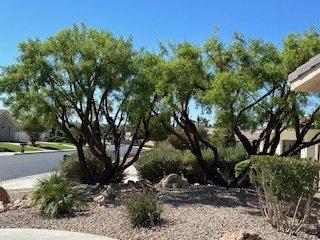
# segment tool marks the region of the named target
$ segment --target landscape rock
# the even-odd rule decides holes
[[[93,198],[94,204],[97,206],[103,206],[105,203],[105,196],[101,194],[102,195],[99,195]]]
[[[134,186],[141,189],[155,190],[155,187],[153,183],[148,180],[144,179],[140,179],[142,180],[137,181]]]
[[[2,201],[0,201],[0,213],[7,211],[6,210],[6,209]]]
[[[224,234],[220,239],[221,240],[263,240],[259,235],[255,233],[250,231],[240,230],[241,231],[236,231]]]
[[[6,190],[2,187],[0,187],[0,201],[3,202],[4,205],[9,203],[10,202],[10,198]]]
[[[159,182],[159,186],[162,188],[179,188],[183,186],[184,186],[183,176],[173,173],[166,176]]]

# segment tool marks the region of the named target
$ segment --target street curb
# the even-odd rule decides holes
[[[62,152],[78,151],[75,149],[67,149],[65,150],[52,150],[36,151],[30,151],[22,153],[20,152],[15,152],[9,155],[2,155],[5,156],[21,155],[30,154],[46,153]],[[0,157],[2,156],[0,153]]]

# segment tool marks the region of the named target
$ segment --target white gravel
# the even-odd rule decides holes
[[[127,239],[142,240],[146,239],[195,240],[209,240],[219,239],[224,233],[241,229],[251,230],[257,232],[263,239],[270,240],[278,240],[319,239],[316,235],[315,226],[308,226],[308,233],[304,229],[297,237],[278,232],[267,223],[261,216],[256,204],[256,198],[251,190],[231,189],[228,190],[211,186],[195,186],[182,189],[161,191],[160,198],[165,206],[163,214],[163,222],[158,226],[151,228],[133,228],[127,218],[123,206],[90,208],[88,212],[78,214],[65,218],[49,220],[43,218],[32,212],[32,209],[23,209],[7,212],[0,214],[0,228],[39,228],[82,232],[103,235],[119,239]],[[11,191],[9,192],[13,199],[22,194],[21,191]]]

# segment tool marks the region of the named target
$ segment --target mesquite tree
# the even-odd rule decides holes
[[[77,148],[81,168],[85,176],[85,181],[90,183],[94,181],[86,164],[83,148],[84,144],[88,144],[90,150],[95,157],[104,163],[104,173],[100,183],[108,183],[117,173],[122,172],[137,160],[144,144],[149,138],[148,124],[152,116],[152,110],[156,99],[155,92],[151,83],[153,60],[153,55],[145,52],[138,52],[134,50],[130,39],[116,38],[109,32],[89,29],[84,26],[75,26],[70,29],[63,30],[56,35],[43,41],[37,40],[29,40],[19,45],[20,53],[17,63],[6,68],[1,79],[1,85],[7,94],[7,102],[13,109],[22,109],[35,108],[63,131],[69,139]],[[120,147],[125,135],[125,128],[129,121],[132,132],[132,140],[125,153],[121,153]],[[132,160],[128,160],[137,138],[137,134],[142,128],[144,133]],[[113,156],[111,156],[107,148],[107,142],[110,138],[115,147]]]
[[[162,60],[159,68],[162,72],[157,79],[157,92],[160,100],[157,106],[155,115],[167,114],[171,114],[174,124],[175,122],[176,128],[163,121],[162,123],[165,128],[177,137],[180,141],[184,143],[196,157],[199,164],[209,180],[220,185],[227,186],[226,182],[223,178],[218,170],[217,164],[218,160],[218,155],[217,148],[201,135],[195,121],[190,117],[190,105],[192,101],[196,102],[202,108],[199,97],[202,93],[201,89],[208,86],[210,79],[202,55],[201,49],[189,43],[183,43],[174,45],[162,46]],[[215,159],[211,167],[205,162],[201,151],[203,145],[212,150],[212,158]]]
[[[320,112],[318,94],[295,93],[290,91],[286,76],[296,68],[318,53],[320,53],[320,35],[313,29],[303,34],[292,34],[284,39],[281,51],[272,44],[255,39],[246,39],[241,34],[236,34],[232,43],[228,47],[219,41],[215,33],[207,42],[204,47],[209,68],[214,72],[212,82],[204,98],[209,103],[216,107],[218,122],[224,127],[231,129],[236,135],[250,155],[262,154],[267,155],[274,155],[280,140],[281,133],[288,129],[294,129],[296,136],[295,143],[282,155],[286,156],[293,155],[302,149],[320,142],[319,133],[314,134],[311,141],[304,142],[305,137],[314,126]],[[243,131],[255,132],[259,136],[253,140],[248,138]]]

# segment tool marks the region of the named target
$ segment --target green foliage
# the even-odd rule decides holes
[[[206,128],[205,125],[201,124],[197,124],[197,130],[199,135],[203,138],[208,140],[209,136]]]
[[[283,42],[283,53],[284,65],[288,73],[292,72],[302,64],[308,61],[312,57],[320,52],[320,35],[316,28],[312,27],[311,29],[302,33],[288,34],[290,35],[286,36]]]
[[[250,176],[251,180],[254,184],[259,197],[261,206],[264,214],[268,221],[279,230],[287,232],[291,234],[297,234],[309,213],[314,196],[318,189],[320,164],[312,160],[279,157],[273,156],[251,156],[252,168]]]
[[[40,214],[48,218],[58,217],[65,214],[69,214],[74,210],[78,211],[82,211],[86,210],[87,206],[84,196],[80,191],[76,189],[74,184],[72,181],[65,178],[61,175],[55,173],[49,177],[40,180],[32,193],[31,198],[34,205],[39,206]]]
[[[235,170],[235,177],[239,177],[237,176],[241,175],[242,172],[250,166],[251,162],[251,160],[249,159],[242,161],[236,164],[234,168]]]
[[[182,138],[184,139],[183,141],[176,136],[175,134],[171,134],[167,137],[166,141],[172,146],[176,149],[181,150],[185,150],[189,149],[189,148],[188,144],[185,143],[189,141],[185,132],[180,130],[177,130],[177,131]],[[204,125],[197,125],[197,130],[199,135],[203,138],[208,140],[209,137],[206,129]],[[204,148],[204,145],[200,143],[201,148]]]
[[[163,208],[156,196],[156,195],[150,192],[145,191],[141,193],[137,193],[132,195],[126,199],[126,207],[128,215],[131,221],[134,226],[144,227],[153,226],[159,222]]]
[[[198,103],[200,103],[197,99],[197,94],[199,91],[199,86],[203,87],[207,85],[210,80],[208,77],[206,66],[203,57],[201,48],[187,42],[185,42],[178,44],[170,44],[161,46],[163,51],[163,57],[166,61],[161,65],[164,73],[162,77],[157,82],[156,89],[160,96],[162,101],[160,102],[163,112],[167,112],[172,113],[173,111],[178,114],[186,110],[191,99],[192,99]]]
[[[49,133],[49,135],[46,139],[47,142],[68,142],[68,138],[67,138],[65,133],[61,131],[55,129],[51,129]]]
[[[158,182],[166,175],[173,173],[182,173],[181,155],[180,151],[175,149],[171,146],[162,142],[157,145],[151,150],[142,155],[135,164],[135,166],[140,176],[153,182]]]
[[[236,145],[236,142],[234,134],[230,129],[224,128],[215,128],[213,134],[209,136],[210,140],[210,141],[214,146],[219,147],[231,147]]]
[[[251,159],[253,172],[251,173],[251,180],[257,183],[263,188],[265,194],[269,197],[276,197],[277,201],[293,202],[297,202],[301,196],[307,197],[315,195],[320,166],[319,163],[311,160],[306,160],[293,158],[289,158],[270,156],[253,156]]]
[[[188,149],[188,145],[183,141],[180,140],[176,135],[172,134],[171,134],[167,137],[166,142],[169,144],[173,147],[178,150],[184,150]],[[181,136],[185,139],[186,139],[185,133],[184,135],[182,132]]]
[[[236,177],[235,166],[239,163],[249,158],[249,156],[241,144],[239,144],[234,147],[231,147],[219,148],[219,159],[218,166],[225,179],[230,182]]]
[[[224,163],[233,165],[249,158],[249,156],[242,145],[240,144],[238,144],[234,147],[220,148],[219,151],[219,157],[221,162],[223,162],[219,165],[223,166]]]
[[[235,34],[233,41],[229,46],[225,46],[224,43],[220,42],[216,34],[207,40],[204,48],[208,58],[208,62],[209,66],[215,69],[216,73],[209,89],[204,96],[205,102],[213,104],[217,107],[217,113],[218,121],[224,123],[225,127],[233,127],[235,123],[240,129],[247,130],[254,130],[266,119],[258,107],[251,108],[247,111],[242,112],[240,111],[254,101],[251,96],[255,96],[254,99],[275,84],[281,79],[285,82],[285,74],[281,64],[281,57],[278,50],[274,45],[255,39],[248,39],[240,34]],[[266,99],[268,105],[270,99]],[[241,112],[241,116],[237,117]],[[274,98],[278,97],[275,94]]]
[[[183,174],[186,179],[191,183],[199,183],[203,184],[207,182],[207,180],[206,176],[203,171],[196,158],[190,151],[184,151],[182,154]],[[202,150],[202,155],[208,167],[210,168],[214,162],[212,150]]]
[[[21,152],[21,146],[19,144],[10,142],[0,142],[0,152],[2,148],[4,150],[2,151],[15,152]],[[24,149],[26,151],[39,151],[44,150],[40,148],[27,145],[26,145]]]
[[[218,123],[223,123],[223,127],[230,128],[237,131],[238,136],[243,131],[257,132],[262,126],[270,128],[269,132],[282,128],[278,126],[292,126],[296,118],[302,118],[305,114],[312,115],[312,111],[318,112],[314,94],[310,93],[292,93],[287,82],[287,76],[298,67],[312,57],[320,53],[320,35],[314,28],[306,32],[295,34],[291,34],[284,38],[282,48],[277,48],[274,44],[266,42],[260,39],[256,39],[248,38],[240,34],[236,33],[230,46],[219,40],[216,32],[206,41],[204,49],[209,69],[214,69],[210,88],[202,94],[203,101],[210,106],[214,106],[216,110],[216,119]],[[267,144],[262,153],[273,155],[278,143],[277,138],[277,134],[267,136],[262,134],[260,144]],[[243,136],[239,139],[246,145],[247,152],[251,155],[260,154],[260,148],[256,148],[257,143],[251,143],[247,137]],[[319,98],[318,94],[315,98]]]
[[[161,60],[154,54],[135,50],[131,39],[114,36],[111,32],[98,30],[81,25],[75,25],[70,28],[59,31],[56,35],[43,40],[37,39],[29,39],[19,45],[19,55],[16,63],[5,68],[0,79],[0,91],[4,93],[6,102],[16,112],[21,111],[28,112],[32,110],[41,116],[49,123],[53,123],[52,127],[62,130],[71,143],[80,145],[95,139],[89,146],[96,157],[110,167],[107,172],[112,174],[105,174],[104,182],[108,182],[110,176],[119,170],[130,166],[122,157],[119,161],[113,161],[108,156],[105,143],[110,136],[115,138],[121,136],[127,121],[134,129],[143,126],[147,131],[151,109],[154,104],[155,94],[154,81],[157,77],[158,72],[156,66]],[[111,131],[104,131],[105,121],[114,129]],[[120,141],[115,142],[120,146]]]
[[[47,142],[58,142],[56,143],[63,142],[68,142],[68,139],[66,137],[60,136],[51,136],[53,137],[49,137],[45,139]]]
[[[60,170],[63,175],[67,178],[74,181],[85,182],[85,177],[82,172],[78,158],[78,156],[76,153],[69,156],[67,156],[61,161],[60,166]],[[91,153],[89,149],[88,148],[85,152],[85,156],[87,165],[90,172],[93,177],[95,182],[99,182],[103,175],[103,174],[105,167],[103,162],[98,159]],[[124,172],[116,172],[110,181],[115,183],[122,182],[125,177],[125,176]],[[110,155],[112,154],[111,152]]]
[[[161,122],[163,121],[168,125],[170,126],[170,116],[159,116],[151,119],[149,124],[150,134],[150,140],[159,141],[163,141],[167,139],[170,134],[170,132],[163,126]],[[144,130],[140,128],[139,131],[139,138],[143,138]]]
[[[19,123],[21,128],[24,132],[28,134],[29,137],[32,144],[33,145],[39,140],[42,133],[49,129],[50,126],[48,124],[45,120],[41,115],[24,114],[20,114],[20,121]]]
[[[39,147],[44,149],[55,150],[66,150],[70,149],[74,150],[75,148],[75,147],[69,144],[59,143],[51,143],[43,142],[39,144]]]

